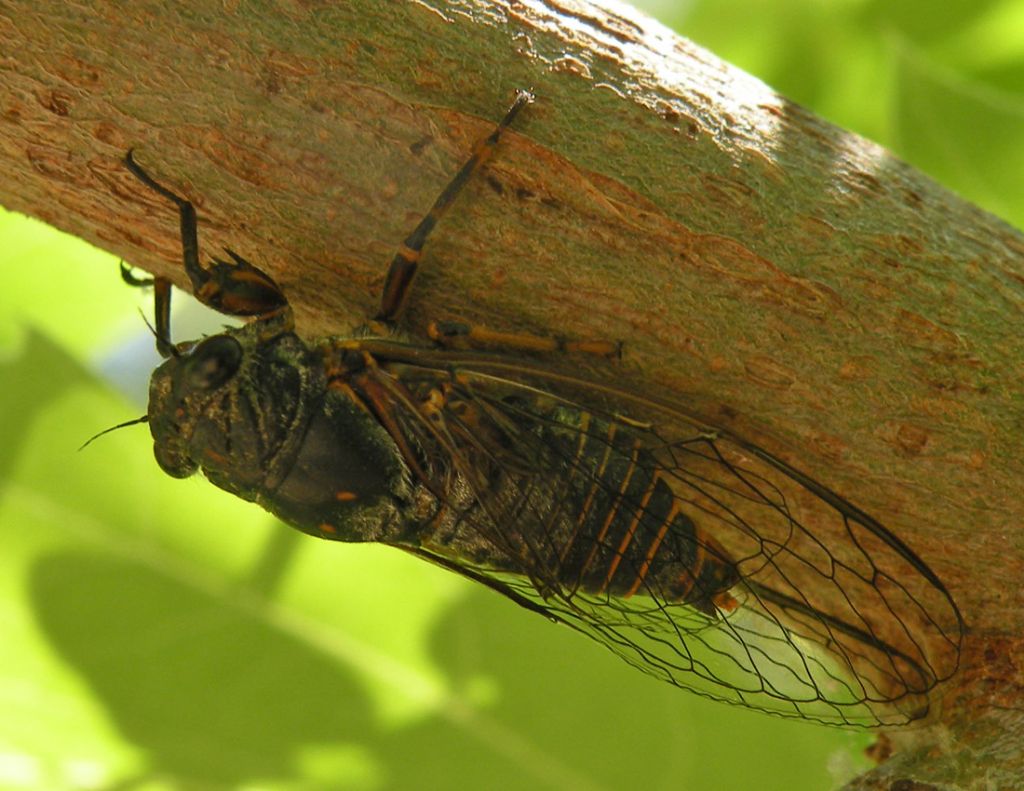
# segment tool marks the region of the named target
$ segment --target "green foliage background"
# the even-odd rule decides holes
[[[0,214],[4,286],[0,293],[0,711],[0,789],[442,789],[827,789],[856,771],[867,736],[777,720],[696,699],[637,673],[590,643],[421,562],[378,548],[329,545],[287,531],[262,512],[224,496],[201,480],[170,481],[153,464],[145,427],[117,431],[80,453],[75,450],[91,433],[144,411],[144,381],[154,361],[135,353],[152,342],[135,311],[146,300],[121,285],[110,257],[18,215]],[[1024,223],[1024,1],[708,0],[688,3],[646,3],[665,22],[833,121],[874,138],[951,188],[1019,226]],[[117,388],[134,381],[134,396]]]

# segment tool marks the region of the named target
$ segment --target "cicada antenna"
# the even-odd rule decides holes
[[[163,357],[170,357],[179,358],[181,354],[176,345],[172,343],[167,339],[162,338],[159,332],[148,319],[140,307],[139,313],[145,324],[155,339],[158,351]]]
[[[113,431],[130,426],[143,423],[147,423],[150,419],[148,414],[135,419],[129,420],[103,430],[95,434],[78,448],[79,452],[83,450],[94,441],[100,437]]]
[[[144,320],[155,338],[158,353],[164,358],[177,356],[174,345],[170,338],[170,306],[171,286],[170,281],[165,278],[155,277],[137,277],[123,260],[120,263],[120,272],[123,281],[130,286],[138,288],[153,287],[155,292],[156,329],[143,315]]]

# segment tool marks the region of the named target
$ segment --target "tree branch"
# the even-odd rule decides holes
[[[518,87],[532,87],[538,96],[431,241],[407,319],[414,330],[429,318],[461,318],[495,327],[624,340],[623,382],[685,402],[689,409],[756,442],[855,500],[913,547],[950,587],[971,626],[961,676],[945,697],[943,748],[936,728],[891,737],[902,753],[856,787],[885,787],[907,779],[967,788],[1000,748],[996,788],[1024,775],[1020,736],[1009,750],[1004,732],[1022,733],[1021,596],[1024,550],[1022,347],[1016,322],[1024,307],[1024,239],[1017,231],[959,199],[871,143],[832,126],[648,20],[587,2],[470,0],[280,6],[252,15],[231,4],[134,6],[12,1],[0,9],[5,91],[0,139],[0,200],[185,285],[174,212],[126,173],[121,160],[129,147],[151,174],[196,202],[205,255],[230,245],[276,278],[296,308],[301,333],[335,335],[374,311],[389,257],[475,142],[501,114]]]

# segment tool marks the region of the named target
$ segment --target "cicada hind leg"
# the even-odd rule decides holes
[[[520,90],[505,115],[490,134],[478,142],[470,156],[442,191],[429,211],[405,240],[392,260],[385,281],[380,309],[374,320],[390,324],[396,321],[405,307],[417,272],[423,248],[430,234],[470,179],[492,156],[504,130],[509,127],[523,107],[535,100],[529,91]],[[621,344],[602,340],[588,341],[569,340],[561,337],[496,331],[485,327],[457,322],[430,322],[427,331],[428,337],[440,345],[453,348],[482,347],[501,350],[542,353],[557,352],[583,353],[616,358],[621,356]]]
[[[156,181],[136,162],[133,151],[129,149],[124,160],[126,168],[147,187],[178,207],[184,268],[191,282],[195,297],[204,304],[224,314],[241,317],[254,317],[260,320],[278,319],[290,328],[291,318],[288,302],[276,281],[230,249],[224,249],[231,260],[215,258],[206,268],[200,263],[196,212],[192,203]],[[170,281],[165,278],[136,278],[122,263],[122,277],[130,286],[153,286],[155,291],[156,343],[158,351],[164,358],[174,353],[175,347],[170,337]]]
[[[492,155],[504,130],[512,123],[523,107],[535,100],[529,91],[520,90],[505,115],[488,137],[478,142],[470,156],[438,197],[429,211],[405,240],[391,262],[384,285],[380,310],[374,320],[389,323],[396,321],[404,308],[417,272],[422,249],[432,231],[473,175]]]

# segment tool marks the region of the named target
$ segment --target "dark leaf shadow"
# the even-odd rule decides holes
[[[366,698],[359,685],[335,660],[244,610],[132,562],[82,551],[67,551],[43,557],[32,570],[30,589],[38,620],[56,651],[84,677],[122,735],[148,754],[152,776],[202,779],[203,786],[239,787],[253,780],[294,777],[299,750],[307,745],[328,744],[360,739],[372,730]],[[127,788],[133,784],[127,780],[114,787]]]

